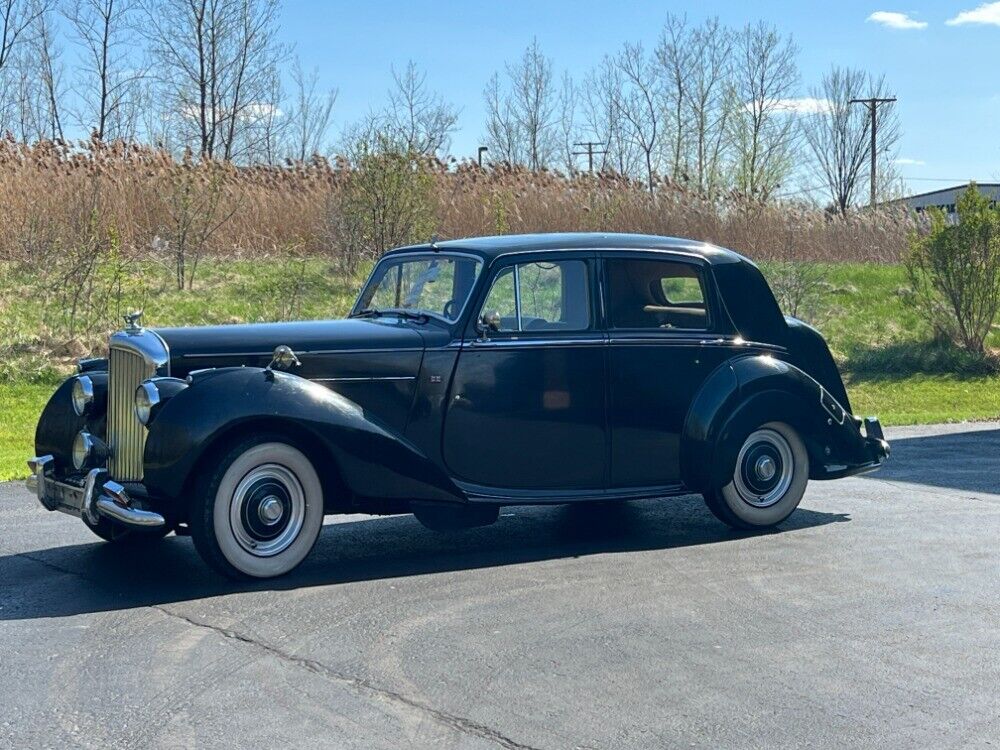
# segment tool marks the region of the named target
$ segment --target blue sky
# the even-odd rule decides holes
[[[334,117],[338,128],[384,102],[392,65],[402,66],[411,58],[428,73],[428,83],[461,108],[460,129],[452,142],[455,155],[473,155],[483,132],[482,88],[491,74],[519,55],[535,35],[558,71],[569,70],[578,81],[605,53],[615,51],[627,40],[654,46],[667,11],[685,14],[694,22],[713,15],[732,27],[763,19],[792,35],[798,44],[803,96],[831,65],[859,67],[885,76],[898,97],[903,133],[899,167],[913,193],[931,190],[955,180],[1000,181],[1000,140],[996,137],[1000,108],[996,50],[1000,41],[1000,2],[983,4],[977,0],[903,0],[899,5],[873,1],[806,2],[786,0],[680,0],[670,3],[643,1],[613,3],[588,0],[516,0],[504,3],[457,2],[453,0],[363,1],[288,0],[284,11],[283,34],[295,47],[305,67],[319,66],[323,84],[340,89]]]

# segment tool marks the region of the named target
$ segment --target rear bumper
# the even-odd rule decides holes
[[[867,417],[862,420],[848,415],[849,419],[853,419],[858,430],[858,437],[862,442],[858,462],[845,465],[831,465],[825,467],[821,479],[835,479],[869,473],[878,469],[888,460],[891,451],[889,443],[885,440],[883,430],[879,421],[876,417]]]
[[[28,463],[31,474],[26,481],[26,487],[36,495],[41,505],[47,510],[63,512],[83,519],[94,526],[104,517],[126,528],[141,529],[151,529],[163,526],[166,522],[162,515],[140,507],[139,503],[129,496],[124,486],[110,479],[106,469],[93,469],[80,478],[57,479],[55,475],[53,456],[48,455],[31,458]]]

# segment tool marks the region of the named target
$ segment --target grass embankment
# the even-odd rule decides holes
[[[906,275],[900,266],[847,264],[822,267],[825,288],[808,314],[826,336],[847,378],[853,410],[860,414],[878,414],[887,425],[990,419],[1000,417],[1000,377],[984,375],[960,355],[928,345],[929,331],[917,313],[905,304]],[[303,262],[275,260],[205,263],[193,291],[179,291],[163,284],[143,301],[146,321],[154,325],[195,325],[294,318],[323,318],[344,315],[360,281],[342,278],[321,261]],[[6,375],[0,378],[0,481],[25,475],[24,459],[31,454],[36,418],[58,380],[69,370],[70,357],[57,358],[37,351],[37,332],[46,327],[38,306],[22,296],[18,280],[0,276],[0,324],[5,332],[0,354]]]

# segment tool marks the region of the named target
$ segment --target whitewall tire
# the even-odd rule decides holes
[[[192,536],[199,552],[211,566],[228,577],[270,578],[288,573],[303,560],[315,544],[323,524],[323,494],[320,480],[311,462],[300,450],[285,442],[258,439],[246,441],[234,447],[213,470],[205,486],[195,499],[190,514]]]
[[[761,426],[746,437],[738,453],[730,482],[720,489],[705,494],[706,503],[715,516],[730,526],[747,529],[769,527],[781,523],[797,508],[806,490],[809,474],[809,460],[805,445],[795,430],[786,423],[772,422]]]

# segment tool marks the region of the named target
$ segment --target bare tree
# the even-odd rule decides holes
[[[665,149],[667,153],[669,174],[674,181],[685,182],[688,178],[688,136],[689,125],[687,113],[689,75],[693,56],[691,34],[685,17],[669,14],[665,23],[655,53],[663,88],[664,134]]]
[[[845,215],[850,207],[855,204],[858,190],[868,175],[870,151],[870,114],[866,107],[851,103],[852,99],[864,97],[886,97],[886,87],[884,78],[875,79],[861,70],[835,67],[824,76],[820,86],[812,91],[812,99],[824,103],[820,110],[802,119],[802,130],[816,167],[826,184],[832,204],[841,215]],[[883,151],[892,151],[899,137],[899,122],[893,104],[883,104],[877,109],[879,145]]]
[[[398,142],[403,151],[430,156],[437,155],[448,149],[451,135],[455,130],[460,110],[443,99],[441,95],[429,89],[426,82],[427,74],[419,70],[414,61],[409,61],[403,71],[392,70],[393,85],[388,94],[389,103],[382,118],[382,129]]]
[[[16,49],[19,41],[24,33],[29,31],[39,16],[43,15],[50,7],[50,3],[46,0],[0,0],[0,70],[3,69]]]
[[[534,171],[548,166],[556,149],[553,128],[556,105],[553,81],[553,62],[544,56],[536,37],[525,51],[518,65],[508,66],[508,74],[511,80],[514,111],[525,140],[528,167]]]
[[[720,25],[716,17],[691,30],[689,38],[689,52],[685,56],[690,68],[683,91],[691,133],[694,182],[699,192],[706,196],[714,195],[721,186],[724,152],[727,146],[727,128],[731,107],[728,90],[732,73],[730,62],[733,44],[733,33]]]
[[[18,55],[38,18],[46,12],[50,5],[49,0],[0,0],[0,127],[17,131],[22,130],[26,119],[24,108],[29,89],[34,92],[35,87],[26,68],[33,67],[31,58]]]
[[[486,131],[485,140],[493,161],[514,165],[522,164],[524,160],[523,141],[520,124],[515,115],[510,98],[503,90],[498,73],[493,73],[484,90],[484,100],[487,110]]]
[[[653,60],[646,55],[641,45],[626,43],[616,59],[616,64],[621,74],[623,85],[618,90],[618,109],[627,126],[628,135],[642,152],[645,182],[650,193],[654,191],[654,176],[656,164],[656,152],[659,146],[660,102],[659,82]]]
[[[137,7],[135,0],[71,0],[64,8],[64,15],[72,28],[76,39],[82,49],[76,84],[76,92],[79,102],[77,123],[101,140],[135,139],[140,111],[140,87],[144,72],[134,51],[133,22]]]
[[[555,114],[558,105],[553,76],[553,63],[542,52],[535,38],[517,63],[505,66],[509,90],[503,90],[498,74],[492,77],[484,92],[487,109],[487,144],[494,155],[513,164],[524,164],[534,171],[548,167],[559,151]]]
[[[55,34],[49,12],[44,12],[37,16],[35,23],[34,48],[39,68],[39,83],[44,95],[44,117],[46,136],[53,140],[64,140],[64,135],[60,105],[63,95],[62,77],[63,69],[60,60],[61,52],[55,41]]]
[[[560,138],[560,160],[566,175],[571,175],[576,172],[576,158],[575,153],[577,100],[577,88],[569,72],[564,72],[558,96],[558,106],[559,112],[558,127]]]
[[[61,111],[63,67],[59,59],[62,53],[56,44],[50,9],[45,9],[33,19],[30,29],[22,37],[22,42],[9,60],[5,76],[7,99],[6,126],[22,140],[27,142],[47,139],[54,140],[63,138]]]
[[[640,168],[641,156],[634,140],[628,135],[626,122],[621,111],[619,93],[624,85],[621,73],[613,58],[605,56],[600,65],[586,76],[583,87],[582,108],[585,122],[595,139],[605,144],[605,153],[601,155],[600,171],[610,170],[622,175],[635,175]]]
[[[732,83],[732,111],[729,120],[732,145],[734,150],[735,187],[743,195],[756,201],[766,201],[790,171],[792,165],[797,133],[795,118],[788,115],[788,101],[793,95],[798,82],[796,61],[797,49],[790,38],[783,38],[773,27],[762,22],[745,27],[738,35],[734,45],[734,63]]]
[[[220,157],[225,159],[252,158],[259,144],[260,123],[277,115],[278,102],[274,101],[279,65],[286,57],[286,49],[276,40],[280,0],[145,0],[146,27],[158,81],[179,121],[186,125],[187,141],[204,157]]]
[[[324,92],[319,91],[319,70],[315,69],[308,73],[303,71],[300,61],[296,57],[291,73],[294,86],[294,104],[288,115],[291,157],[301,162],[321,152],[329,130],[332,112],[338,93],[337,88]]]

